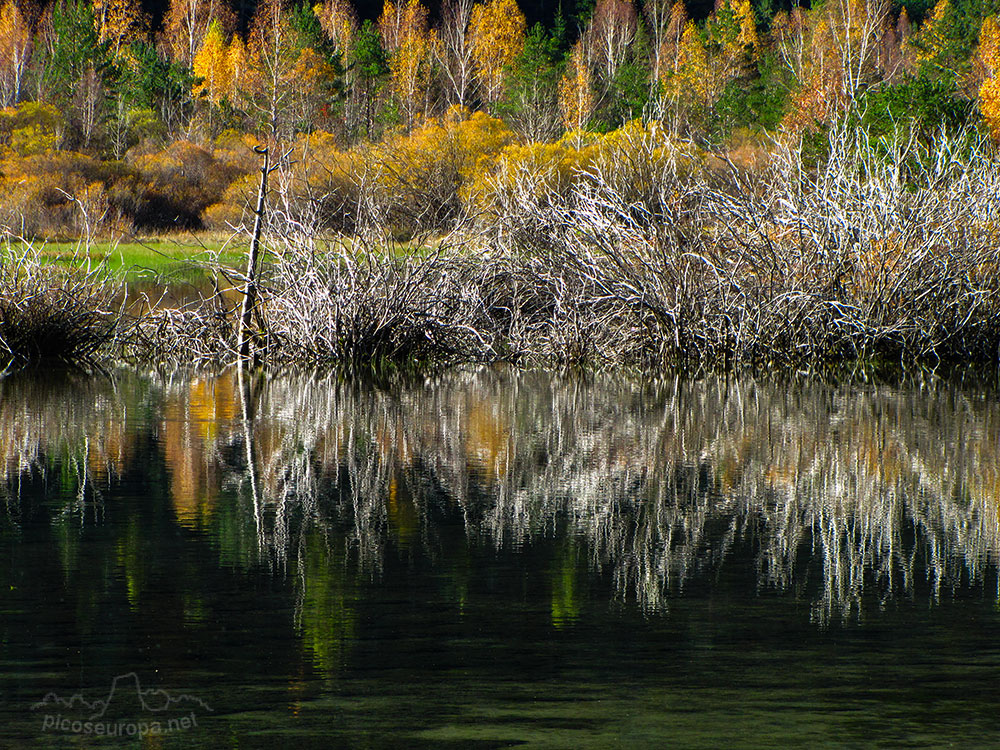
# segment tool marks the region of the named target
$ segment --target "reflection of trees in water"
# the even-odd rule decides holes
[[[310,476],[332,476],[339,520],[366,564],[377,565],[386,537],[414,522],[395,519],[408,506],[428,540],[436,507],[442,503],[461,515],[471,536],[517,546],[560,529],[586,539],[592,566],[612,571],[619,593],[654,611],[699,572],[717,570],[737,543],[755,549],[759,586],[785,591],[818,567],[823,584],[815,602],[817,619],[858,609],[864,591],[877,591],[884,599],[928,585],[933,596],[964,581],[979,585],[1000,554],[1000,409],[995,401],[946,387],[857,389],[741,382],[672,380],[641,387],[603,378],[559,380],[540,373],[514,373],[485,369],[450,373],[384,392],[327,380],[285,379],[268,383],[258,416],[261,423],[283,423],[286,437],[314,461]],[[274,472],[288,463],[278,458],[265,473],[280,484],[307,471]],[[405,486],[408,505],[397,500]]]
[[[135,446],[134,436],[129,435],[129,414],[121,400],[121,394],[113,379],[66,375],[48,377],[43,373],[34,372],[0,380],[0,495],[6,502],[8,519],[16,521],[21,511],[21,499],[35,480],[43,480],[72,500],[62,507],[63,516],[77,515],[82,518],[100,512],[102,489],[121,475],[122,468],[132,460]],[[58,473],[49,472],[50,466],[58,466]]]
[[[964,581],[981,584],[1000,554],[1000,411],[996,398],[943,385],[855,388],[708,379],[700,381],[665,380],[642,386],[609,377],[567,378],[486,368],[454,371],[379,388],[330,376],[287,375],[270,379],[226,373],[216,378],[133,379],[126,388],[86,384],[94,396],[75,399],[4,388],[0,432],[8,497],[27,466],[44,467],[40,456],[61,450],[107,481],[124,471],[138,433],[129,413],[156,404],[152,428],[163,453],[174,516],[181,525],[213,530],[224,558],[245,564],[262,559],[297,572],[302,603],[344,610],[347,595],[321,596],[311,560],[321,539],[338,567],[378,574],[390,545],[400,551],[419,546],[431,555],[440,554],[440,521],[458,519],[471,539],[514,548],[540,538],[567,535],[584,542],[566,547],[552,576],[554,621],[570,618],[575,609],[571,568],[583,554],[593,568],[611,572],[619,595],[654,611],[701,573],[717,572],[733,554],[753,550],[757,586],[782,591],[817,577],[823,582],[814,594],[817,619],[858,611],[863,593],[876,591],[883,599],[928,588],[933,596]]]

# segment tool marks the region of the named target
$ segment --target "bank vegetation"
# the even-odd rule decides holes
[[[284,152],[271,176],[263,233],[264,258],[250,334],[254,358],[275,363],[345,364],[493,361],[650,368],[812,367],[853,360],[898,362],[997,361],[1000,350],[1000,244],[996,212],[1000,173],[991,143],[969,131],[927,139],[904,137],[874,139],[848,122],[830,130],[819,151],[800,138],[772,139],[767,148],[739,158],[708,152],[671,134],[657,122],[633,122],[608,134],[572,133],[556,143],[525,145],[504,139],[503,124],[484,115],[456,113],[386,146],[384,152],[331,168],[331,160]],[[51,360],[50,335],[23,325],[29,303],[86,329],[86,336],[67,336],[60,359],[90,361],[100,354],[138,360],[226,361],[236,357],[236,307],[233,292],[219,293],[182,308],[137,303],[92,272],[80,279],[54,270],[10,246],[6,257],[2,328],[7,350],[16,361]],[[243,269],[218,267],[214,270],[238,290],[244,283]],[[251,211],[233,212],[227,220],[237,230],[250,226]],[[243,205],[255,196],[249,178],[243,186]]]

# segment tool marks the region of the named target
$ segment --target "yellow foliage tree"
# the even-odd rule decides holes
[[[752,64],[759,47],[759,41],[754,13],[750,0],[724,0],[707,22],[708,33],[714,52],[712,66],[716,74],[716,80],[720,87],[729,81],[746,74]]]
[[[883,79],[900,64],[900,56],[888,0],[831,0],[808,11],[795,8],[792,13],[776,16],[772,31],[777,43],[778,52],[798,82],[784,125],[796,130],[815,127],[817,123],[828,122],[849,106],[862,91],[875,82]]]
[[[947,52],[950,46],[950,41],[948,37],[948,28],[954,15],[954,10],[950,0],[938,0],[917,33],[911,40],[911,44],[915,51],[915,56],[918,63],[930,63],[939,67],[948,67]]]
[[[1000,19],[996,16],[988,16],[983,22],[980,33],[978,54],[987,77],[995,77],[1000,68]]]
[[[425,104],[425,98],[430,81],[432,41],[428,26],[428,10],[417,0],[407,0],[405,6],[397,6],[391,2],[386,2],[382,16],[379,21],[379,28],[384,47],[390,54],[389,64],[391,76],[391,86],[401,108],[405,127],[411,128]]]
[[[739,25],[739,31],[737,41],[738,46],[741,50],[757,52],[759,45],[759,40],[754,11],[750,0],[737,0],[733,6],[733,11]]]
[[[193,68],[197,80],[191,92],[196,96],[202,96],[217,105],[229,96],[233,86],[233,72],[229,54],[229,49],[220,23],[212,22],[194,59]]]
[[[669,14],[663,21],[664,27],[660,36],[660,43],[655,56],[653,73],[657,82],[666,82],[670,76],[676,73],[678,66],[680,45],[683,34],[689,19],[683,0],[678,0],[671,6]]]
[[[123,48],[133,41],[141,39],[146,33],[148,23],[139,0],[94,0],[94,10],[100,41],[109,43],[113,55],[118,58]]]
[[[245,45],[239,35],[234,35],[229,44],[226,54],[228,68],[229,84],[227,91],[228,97],[233,104],[239,103],[242,99],[244,83],[248,76],[250,63]]]
[[[1000,140],[1000,80],[996,77],[1000,69],[1000,20],[995,15],[985,18],[980,33],[979,57],[984,69],[986,76],[979,90],[979,100],[981,112],[992,136],[995,140]]]
[[[20,96],[21,88],[29,57],[31,38],[30,30],[25,18],[13,0],[6,0],[0,7],[0,107],[5,107],[16,103]]]
[[[708,52],[693,21],[687,21],[678,46],[675,64],[673,71],[666,70],[662,84],[667,96],[679,103],[708,105],[712,103],[718,91],[716,72],[710,64]]]
[[[326,0],[321,4],[316,5],[313,10],[318,19],[325,34],[330,41],[334,53],[340,55],[342,59],[346,57],[359,26],[357,13],[349,0]]]
[[[198,50],[201,46],[205,35],[213,21],[217,22],[226,34],[232,33],[236,26],[236,17],[225,0],[171,0],[163,20],[163,29],[161,33],[161,42],[172,58],[185,64],[191,65]]]
[[[471,48],[476,77],[480,83],[483,100],[491,104],[499,100],[503,93],[504,75],[506,68],[513,63],[524,47],[526,20],[515,0],[488,0],[473,7],[470,22]]]
[[[577,42],[572,49],[565,73],[560,81],[558,99],[564,125],[567,131],[582,131],[593,114],[595,103],[592,81],[592,75],[581,43]]]
[[[300,53],[292,71],[292,78],[296,83],[291,103],[300,121],[314,125],[320,120],[320,114],[328,99],[328,94],[334,83],[336,74],[334,69],[323,57],[310,47],[306,47]]]

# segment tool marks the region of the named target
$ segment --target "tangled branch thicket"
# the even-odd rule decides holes
[[[67,365],[84,367],[98,364],[108,356],[119,351],[121,342],[127,338],[129,325],[122,306],[124,296],[120,285],[111,278],[103,266],[73,271],[42,261],[35,248],[15,251],[8,245],[0,251],[0,372],[32,365]]]
[[[271,356],[278,359],[328,361],[387,359],[544,361],[561,363],[704,366],[817,364],[852,358],[996,360],[1000,348],[1000,237],[996,217],[1000,172],[989,145],[969,137],[938,139],[934,144],[870,142],[862,131],[833,130],[824,161],[810,168],[802,150],[778,143],[762,167],[740,168],[670,142],[656,127],[634,128],[575,175],[567,187],[556,162],[499,163],[471,215],[435,251],[391,250],[356,237],[322,244],[310,228],[307,202],[285,202],[271,217],[272,266],[264,294],[261,321]]]
[[[353,201],[355,234],[328,238],[317,229],[324,197],[296,191],[292,179],[276,179],[283,188],[270,208],[265,239],[270,257],[262,277],[254,340],[260,353],[271,361],[324,363],[497,361],[652,367],[812,366],[846,360],[971,360],[995,362],[1000,354],[1000,228],[996,217],[1000,172],[990,144],[971,135],[937,138],[930,146],[915,141],[871,142],[862,130],[833,129],[822,159],[813,166],[801,147],[778,141],[761,164],[738,166],[671,139],[655,125],[624,128],[567,177],[564,159],[500,157],[474,195],[463,195],[464,212],[443,239],[398,247],[377,231],[378,200]],[[130,345],[133,356],[217,360],[235,355],[232,311],[214,301],[194,309],[158,311],[139,321]]]

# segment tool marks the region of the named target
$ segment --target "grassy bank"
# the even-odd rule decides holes
[[[218,264],[239,268],[245,263],[246,244],[238,237],[207,234],[141,238],[126,240],[65,241],[37,243],[12,242],[9,249],[16,255],[31,250],[36,251],[41,262],[56,264],[66,268],[80,268],[89,265],[103,265],[109,273],[122,277],[126,282],[135,283],[155,278],[190,283],[196,283],[212,277],[214,266]]]
[[[990,144],[967,137],[939,140],[932,144],[870,142],[861,131],[832,131],[821,164],[790,145],[777,142],[766,160],[750,168],[709,163],[650,128],[637,128],[564,181],[550,174],[561,165],[540,163],[490,187],[489,209],[461,217],[454,232],[440,240],[396,247],[375,231],[326,240],[309,218],[313,203],[282,194],[264,232],[267,255],[253,327],[253,344],[260,358],[275,363],[344,364],[486,361],[651,368],[822,367],[846,361],[930,362],[955,361],[997,362],[1000,351],[1000,235],[994,209],[1000,193],[1000,169]],[[196,306],[147,309],[129,323],[129,335],[116,338],[120,356],[137,359],[228,360],[235,358],[234,298],[204,296]]]

